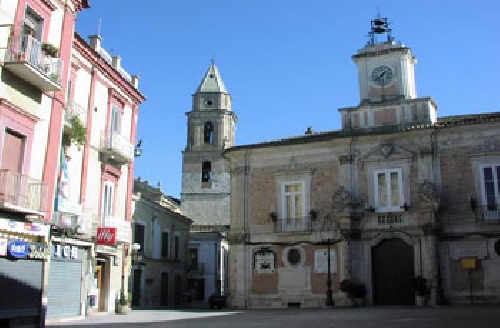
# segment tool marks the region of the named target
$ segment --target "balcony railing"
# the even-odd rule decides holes
[[[491,205],[477,205],[475,210],[476,222],[485,223],[491,223],[500,224],[500,204],[495,204]]]
[[[4,169],[0,169],[0,208],[7,209],[18,212],[39,214],[45,211],[45,207],[47,194],[47,187],[43,182],[21,174]]]
[[[313,232],[313,225],[311,220],[309,216],[306,217],[292,218],[277,218],[274,222],[274,227],[275,232],[279,233],[292,232]]]
[[[119,163],[128,163],[132,162],[134,154],[134,147],[130,140],[116,132],[112,132],[114,133],[102,134],[101,139],[101,146],[100,151],[109,158]]]
[[[194,263],[196,264],[192,264],[187,268],[188,274],[189,276],[194,277],[192,276],[197,276],[204,275],[205,273],[205,263]]]
[[[20,35],[10,37],[6,54],[5,63],[5,67],[13,73],[43,91],[59,91],[61,88],[61,82],[63,63],[61,59],[50,56],[46,54],[42,50],[42,43],[38,40],[29,35]]]
[[[65,123],[69,125],[71,125],[71,120],[74,116],[78,117],[81,122],[82,122],[85,127],[86,125],[87,116],[87,112],[86,108],[74,102],[69,102],[66,107],[65,116]]]

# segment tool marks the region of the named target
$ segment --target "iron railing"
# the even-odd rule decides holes
[[[118,154],[126,160],[130,162],[134,159],[134,146],[129,139],[116,132],[110,133],[103,133],[101,137],[101,150]]]
[[[195,276],[204,275],[205,273],[205,263],[195,263],[193,264],[192,264],[187,267],[188,275],[191,276]]]
[[[5,62],[23,62],[27,63],[41,73],[60,85],[62,75],[63,61],[59,58],[47,55],[42,49],[42,43],[35,38],[29,35],[17,35],[9,38],[8,48],[6,54]]]
[[[274,231],[278,233],[289,232],[313,232],[313,225],[311,220],[309,216],[304,217],[294,218],[277,218],[274,220]]]
[[[28,212],[44,212],[46,203],[47,191],[46,183],[21,174],[5,169],[0,169],[0,202],[3,202],[3,206],[14,206],[19,208]]]
[[[71,125],[71,120],[75,115],[81,121],[84,126],[86,126],[87,116],[87,112],[86,108],[74,102],[69,102],[66,107],[65,116],[65,123],[69,125]]]
[[[476,222],[485,223],[500,223],[500,204],[493,204],[491,205],[476,205],[475,212]]]

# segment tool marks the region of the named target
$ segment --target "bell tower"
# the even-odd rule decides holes
[[[231,97],[224,84],[218,69],[213,60],[192,98],[192,109],[187,114],[187,144],[183,154],[183,163],[181,197],[181,207],[182,213],[193,220],[193,225],[229,225],[230,184],[229,167],[222,155],[224,149],[234,145],[235,139],[235,126],[237,118],[231,107]]]
[[[387,18],[379,17],[371,20],[368,43],[352,57],[358,69],[358,82],[360,101],[358,106],[338,109],[342,114],[342,123],[343,129],[373,127],[377,126],[435,122],[437,108],[431,97],[417,98],[414,68],[417,61],[411,50],[402,43],[395,40],[392,36],[392,29]]]

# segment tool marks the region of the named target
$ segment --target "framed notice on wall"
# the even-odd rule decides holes
[[[275,252],[267,248],[263,248],[255,251],[254,256],[254,273],[275,273],[275,260],[276,262]]]

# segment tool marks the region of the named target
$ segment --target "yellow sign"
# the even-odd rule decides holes
[[[474,258],[462,258],[461,261],[461,267],[464,269],[475,269],[477,266],[477,260]]]

